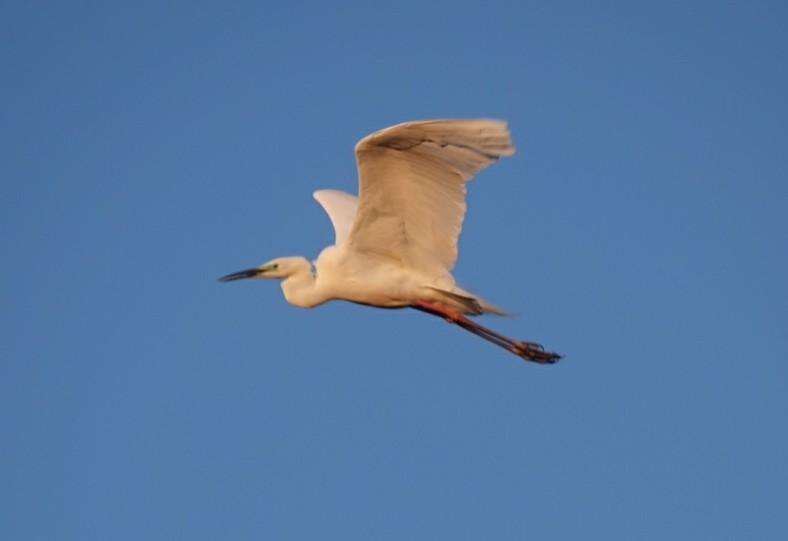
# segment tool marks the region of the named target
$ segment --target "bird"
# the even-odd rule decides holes
[[[537,343],[512,339],[470,320],[468,316],[487,314],[510,315],[504,310],[458,286],[451,272],[458,256],[457,243],[466,211],[466,184],[480,171],[500,158],[514,155],[507,121],[492,119],[442,119],[405,122],[379,130],[361,139],[355,147],[358,176],[358,196],[334,189],[317,190],[313,195],[328,215],[335,233],[335,243],[322,250],[312,263],[302,256],[279,257],[259,266],[222,276],[219,281],[226,282],[250,278],[279,278],[286,302],[299,307],[312,308],[333,299],[382,308],[412,308],[444,319],[526,360],[541,364],[552,364],[562,357]]]

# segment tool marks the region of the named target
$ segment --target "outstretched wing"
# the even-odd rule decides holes
[[[457,241],[466,209],[465,196],[465,183],[481,170],[499,158],[514,154],[506,122],[498,120],[470,119],[466,120],[440,120],[408,122],[381,130],[362,139],[355,148],[359,175],[359,195],[358,206],[348,240],[352,249],[394,259],[414,269],[427,268],[434,270],[438,264],[445,270],[451,270],[457,258]]]
[[[351,194],[337,190],[326,189],[314,192],[313,196],[320,204],[328,215],[331,221],[335,231],[335,245],[340,245],[345,241],[349,234],[355,217],[358,198]]]

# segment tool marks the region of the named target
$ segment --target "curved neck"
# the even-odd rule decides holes
[[[313,274],[311,265],[305,258],[298,258],[302,259],[289,275],[282,280],[281,287],[288,303],[305,308],[309,308],[323,303],[328,300],[318,289],[315,275]]]

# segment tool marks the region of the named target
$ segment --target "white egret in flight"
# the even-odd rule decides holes
[[[367,305],[388,308],[411,307],[443,318],[527,360],[545,364],[554,363],[561,355],[546,351],[540,344],[510,339],[466,318],[486,313],[505,314],[499,308],[457,286],[450,272],[457,258],[457,242],[466,209],[466,183],[478,172],[499,158],[514,154],[506,122],[487,119],[409,121],[378,131],[362,139],[355,147],[359,178],[359,197],[338,190],[319,190],[313,195],[328,214],[335,231],[335,243],[323,250],[312,264],[303,257],[281,257],[254,268],[221,277],[222,282],[246,278],[282,278],[281,286],[288,303],[309,309],[332,299],[341,299]]]

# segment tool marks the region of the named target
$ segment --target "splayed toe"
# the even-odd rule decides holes
[[[553,364],[559,360],[562,356],[553,352],[545,351],[544,347],[540,344],[531,342],[515,342],[514,347],[512,351],[523,359],[541,364]]]

